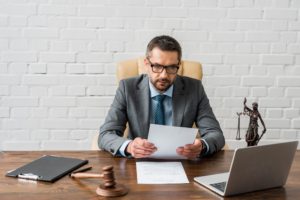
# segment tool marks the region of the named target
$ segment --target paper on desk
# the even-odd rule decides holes
[[[152,124],[150,124],[150,127],[148,136],[148,140],[153,143],[157,147],[157,151],[149,157],[152,158],[175,159],[186,159],[185,157],[181,156],[176,153],[176,149],[181,146],[194,143],[198,129],[194,128],[179,127],[167,126]]]
[[[137,162],[136,165],[137,176],[137,180],[138,184],[174,184],[185,183],[189,183],[188,179],[186,175],[183,167],[181,162]]]

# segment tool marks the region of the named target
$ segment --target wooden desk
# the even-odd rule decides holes
[[[107,199],[96,195],[95,190],[100,181],[96,179],[88,179],[74,180],[66,176],[52,184],[50,183],[20,180],[15,178],[5,177],[6,171],[16,168],[41,156],[47,154],[88,159],[90,164],[93,168],[91,172],[98,173],[104,165],[114,165],[117,182],[125,184],[129,187],[130,192],[125,196],[114,199],[141,199],[145,200],[150,199],[156,200],[163,199],[173,200],[178,199],[224,199],[193,182],[193,177],[197,176],[223,172],[228,171],[233,154],[233,151],[222,151],[209,158],[198,161],[182,161],[185,170],[190,182],[189,184],[153,185],[138,185],[137,182],[135,160],[123,158],[114,158],[106,152],[92,151],[70,152],[54,151],[46,152],[8,152],[0,153],[0,200],[27,199],[35,200],[38,199],[61,199],[65,200],[72,199]],[[286,185],[282,188],[277,188],[269,190],[250,193],[232,197],[230,199],[295,199],[299,199],[300,193],[300,152],[298,151],[294,162]]]

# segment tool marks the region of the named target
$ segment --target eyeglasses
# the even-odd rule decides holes
[[[176,74],[179,68],[179,65],[178,64],[174,64],[166,66],[155,63],[153,64],[148,57],[147,59],[149,62],[153,72],[156,73],[160,73],[165,69],[168,74]]]

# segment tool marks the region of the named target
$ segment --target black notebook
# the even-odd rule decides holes
[[[66,175],[82,166],[88,163],[88,160],[83,160],[75,158],[60,157],[54,156],[46,155],[29,163],[19,168],[9,172],[5,175],[11,177],[15,177],[27,179],[45,181],[50,182],[54,182],[60,178]]]

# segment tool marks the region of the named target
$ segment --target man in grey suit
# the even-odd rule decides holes
[[[120,81],[115,97],[104,123],[101,127],[98,144],[100,148],[110,152],[114,155],[125,156],[131,156],[137,158],[142,158],[147,157],[154,153],[157,149],[154,144],[150,143],[147,139],[150,123],[173,126],[190,127],[195,123],[199,130],[202,139],[195,139],[194,143],[177,148],[177,154],[193,159],[213,154],[219,150],[224,146],[225,142],[223,134],[219,124],[213,113],[201,81],[186,77],[177,75],[182,54],[180,44],[172,37],[163,35],[155,37],[149,42],[144,62],[147,69],[147,75],[142,75]],[[122,137],[128,121],[129,131],[128,138]],[[169,142],[173,142],[171,137]]]

